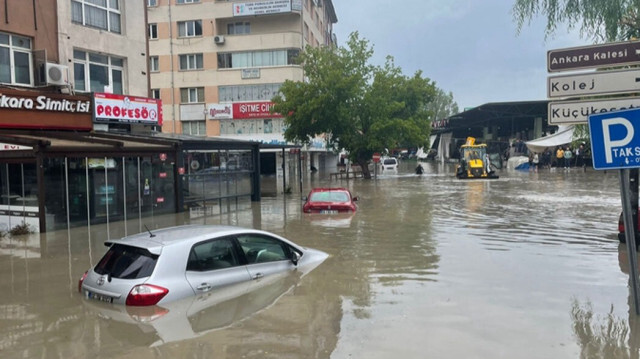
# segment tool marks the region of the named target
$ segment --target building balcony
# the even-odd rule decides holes
[[[301,49],[303,44],[302,39],[302,34],[299,32],[287,31],[289,32],[282,32],[263,34],[237,35],[218,35],[213,38],[213,42],[215,43],[217,52],[230,52],[249,51],[296,48]]]

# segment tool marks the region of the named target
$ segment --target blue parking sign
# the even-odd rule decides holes
[[[638,109],[633,109],[609,112],[591,115],[588,118],[588,123],[590,134],[592,151],[593,167],[598,170],[633,168],[640,168],[640,108]]]

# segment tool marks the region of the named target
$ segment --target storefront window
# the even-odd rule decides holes
[[[215,214],[225,213],[225,206],[234,201],[251,196],[252,192],[251,180],[252,170],[252,155],[250,151],[194,151],[185,153],[184,161],[188,168],[187,173],[182,177],[184,194],[183,196],[185,209],[189,211],[191,216],[195,218]]]
[[[39,214],[37,184],[37,176],[35,163],[4,163],[0,165],[0,232],[5,232],[18,225],[28,225],[32,231],[39,231]]]

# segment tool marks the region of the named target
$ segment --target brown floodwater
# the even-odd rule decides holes
[[[344,185],[360,198],[358,212],[350,216],[303,215],[299,193],[264,198],[260,203],[241,203],[236,211],[193,221],[185,214],[78,228],[40,235],[0,238],[0,358],[466,358],[637,358],[640,345],[640,323],[629,304],[627,249],[616,241],[617,221],[620,210],[618,173],[574,170],[537,173],[502,170],[500,179],[487,181],[456,181],[451,165],[428,163],[422,176],[411,174],[414,164],[402,163],[397,173],[380,175],[376,180],[329,181],[321,172],[303,180],[304,193],[314,186]],[[255,289],[239,286],[165,306],[137,310],[83,300],[77,289],[78,278],[104,254],[103,240],[137,232],[182,223],[230,224],[267,230],[330,254],[326,261],[309,273],[293,273],[264,280]]]

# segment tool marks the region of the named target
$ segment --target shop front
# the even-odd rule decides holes
[[[165,135],[154,131],[134,133],[118,133],[94,130],[112,124],[143,124],[159,127],[162,122],[159,104],[151,100],[116,95],[70,96],[0,89],[0,137],[0,232],[6,232],[18,226],[27,226],[31,231],[42,232],[65,228],[123,221],[127,232],[137,233],[156,215],[186,211],[193,217],[210,215],[228,211],[239,198],[259,202],[259,143]]]

